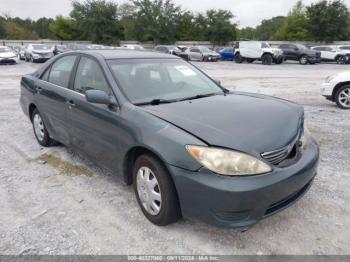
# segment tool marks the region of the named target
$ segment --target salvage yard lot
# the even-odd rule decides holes
[[[223,86],[232,90],[255,92],[276,96],[299,103],[305,107],[306,122],[321,148],[321,156],[319,172],[309,192],[293,206],[272,217],[265,219],[245,232],[235,229],[220,229],[195,221],[184,219],[177,223],[166,227],[155,227],[142,214],[137,204],[132,187],[127,187],[116,176],[98,168],[89,162],[63,146],[42,149],[35,140],[30,122],[24,115],[18,102],[20,89],[19,84],[21,75],[32,72],[41,65],[22,62],[15,66],[0,66],[0,235],[0,254],[7,254],[350,254],[350,118],[350,111],[339,110],[335,104],[324,99],[319,93],[319,87],[326,76],[345,70],[350,69],[348,65],[325,64],[307,66],[291,63],[280,65],[264,66],[258,63],[250,64],[236,64],[232,62],[204,63],[195,64],[214,78],[221,80]]]

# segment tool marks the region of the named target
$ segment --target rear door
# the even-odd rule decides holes
[[[124,143],[123,136],[125,132],[120,116],[120,109],[116,106],[111,107],[107,105],[95,104],[87,102],[85,95],[86,91],[92,89],[105,91],[112,99],[116,100],[112,90],[106,78],[102,68],[98,61],[91,57],[85,55],[81,57],[77,67],[73,87],[68,98],[69,104],[67,114],[67,122],[69,126],[69,132],[71,141],[74,148],[78,151],[88,156],[93,161],[111,170],[116,170],[123,157],[120,153],[120,148],[123,148]]]
[[[35,102],[44,120],[46,127],[49,131],[50,135],[56,140],[65,144],[69,144],[69,137],[67,132],[66,119],[66,107],[67,97],[69,93],[69,88],[73,70],[77,57],[76,55],[67,55],[54,62],[43,74],[37,82],[35,87],[36,91]]]
[[[201,60],[202,56],[199,49],[197,48],[191,48],[190,50],[190,54],[191,60]]]

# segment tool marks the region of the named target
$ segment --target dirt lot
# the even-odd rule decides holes
[[[326,64],[311,66],[301,66],[295,63],[281,65],[265,66],[258,64],[247,64],[237,65],[231,62],[207,63],[199,63],[198,66],[212,76],[221,80],[223,85],[228,88],[272,95],[295,101],[305,106],[306,121],[321,147],[322,152],[319,173],[310,191],[298,202],[288,209],[272,217],[262,221],[244,233],[237,230],[220,229],[193,221],[185,220],[167,227],[157,227],[148,222],[138,208],[132,188],[126,186],[114,176],[99,169],[84,159],[62,146],[45,149],[39,146],[35,140],[29,120],[23,114],[18,103],[19,95],[19,82],[21,75],[32,72],[41,65],[21,62],[18,66],[0,66],[0,254],[223,254],[350,254],[350,111],[343,111],[319,95],[319,86],[326,76],[350,68],[345,65]]]

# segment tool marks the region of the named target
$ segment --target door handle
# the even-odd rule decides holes
[[[43,89],[41,87],[37,86],[35,86],[35,89],[37,93],[40,93]]]
[[[66,103],[69,107],[71,109],[73,107],[75,107],[75,102],[72,100],[67,100]]]

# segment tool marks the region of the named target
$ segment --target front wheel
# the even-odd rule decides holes
[[[350,85],[346,85],[346,86],[341,87],[336,93],[335,99],[338,106],[339,107],[342,109],[350,109]]]
[[[299,62],[301,65],[305,65],[308,64],[309,60],[308,62],[308,57],[305,55],[304,55],[299,58]]]
[[[134,165],[133,172],[134,189],[138,202],[143,213],[150,222],[159,226],[164,226],[175,222],[180,219],[181,215],[180,208],[175,187],[168,172],[161,161],[149,154],[144,154],[137,158]]]
[[[264,54],[262,58],[262,63],[265,65],[271,65],[273,60],[272,56],[269,54]]]

